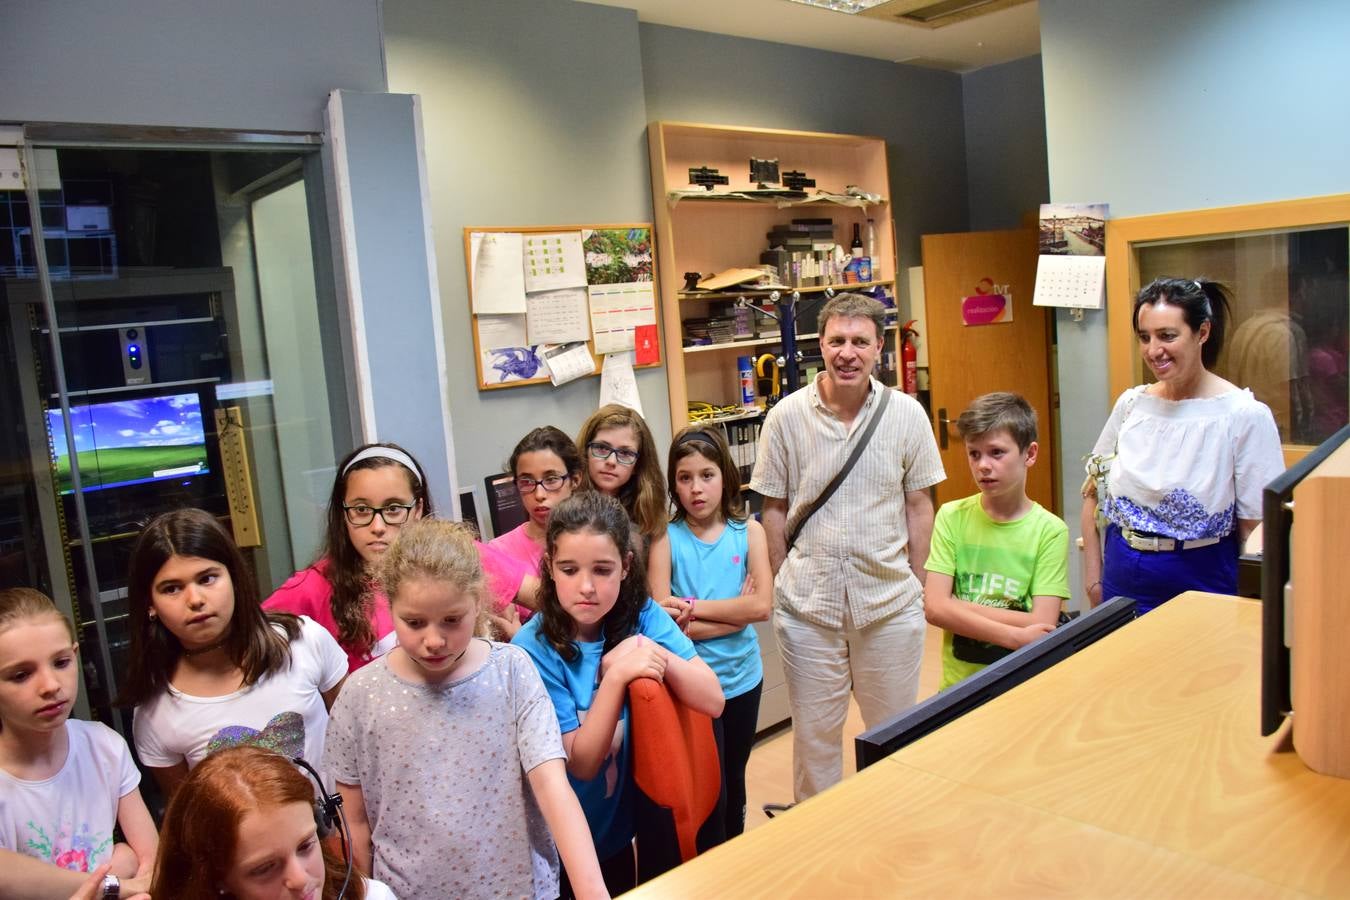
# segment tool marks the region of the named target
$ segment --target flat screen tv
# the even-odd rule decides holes
[[[211,473],[201,394],[195,391],[71,405],[72,426],[82,489],[87,492],[172,479],[182,479]],[[60,408],[48,410],[47,415],[58,490],[62,494],[72,494],[71,456]]]
[[[1273,734],[1292,711],[1290,626],[1286,611],[1286,590],[1291,584],[1291,537],[1295,520],[1293,497],[1295,487],[1344,443],[1350,439],[1350,425],[1346,425],[1267,485],[1263,492],[1261,596],[1263,604],[1261,714],[1262,735]]]
[[[1009,654],[969,677],[874,728],[864,732],[855,739],[856,764],[859,770],[886,757],[1022,683],[1133,620],[1135,616],[1135,599],[1116,597],[1058,627],[1050,634]]]

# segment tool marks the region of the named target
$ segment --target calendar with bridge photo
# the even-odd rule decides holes
[[[1108,216],[1108,206],[1104,204],[1042,204],[1039,227],[1039,255],[1033,305],[1086,309],[1099,309],[1103,306],[1105,281],[1105,222]]]

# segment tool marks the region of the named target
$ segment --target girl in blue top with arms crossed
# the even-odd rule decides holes
[[[628,683],[643,676],[665,682],[678,699],[696,711],[715,717],[722,712],[723,696],[716,676],[697,655],[692,643],[665,612],[647,597],[642,561],[631,551],[630,520],[618,500],[587,490],[561,503],[549,518],[538,611],[512,640],[527,652],[537,666],[556,711],[567,756],[567,773],[587,818],[608,889],[615,896],[637,882],[632,842],[635,832],[635,789],[626,732]],[[564,880],[562,897],[572,895]]]
[[[754,622],[767,620],[772,608],[772,575],[764,529],[744,511],[738,471],[720,429],[691,426],[680,431],[672,444],[667,465],[669,494],[676,511],[671,525],[652,545],[649,562],[649,585],[653,598],[685,626],[700,656],[718,676],[726,701],[724,712],[715,723],[721,753],[723,786],[726,794],[725,832],[728,839],[743,833],[745,816],[745,772],[756,729],[763,674]]]

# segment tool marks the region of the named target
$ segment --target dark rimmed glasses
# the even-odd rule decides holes
[[[538,486],[542,485],[546,491],[550,493],[558,491],[566,480],[568,476],[554,473],[537,480],[527,476],[519,476],[514,481],[519,493],[525,495],[533,493]]]
[[[590,456],[596,459],[603,460],[607,459],[612,455],[621,466],[633,466],[639,458],[639,451],[627,448],[616,448],[606,443],[593,441],[587,444],[586,448]]]
[[[390,504],[380,507],[374,507],[364,504],[342,505],[348,523],[358,527],[370,525],[377,513],[386,525],[400,525],[406,523],[415,504]]]

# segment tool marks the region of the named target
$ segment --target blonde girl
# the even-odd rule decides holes
[[[517,648],[482,638],[487,621],[485,578],[470,531],[459,523],[424,520],[409,525],[377,566],[378,582],[390,599],[398,645],[387,655],[354,673],[332,713],[324,768],[336,779],[350,827],[356,865],[387,884],[400,898],[557,897],[559,855],[580,896],[606,896],[585,818],[567,782],[562,741],[547,694],[527,656]]]
[[[146,890],[158,843],[155,826],[139,791],[140,776],[123,737],[101,723],[70,718],[79,687],[78,646],[70,623],[44,594],[24,587],[0,591],[0,897],[48,896],[66,898],[81,886],[85,874],[107,864],[127,895]],[[120,827],[126,843],[114,843],[114,826]]]

